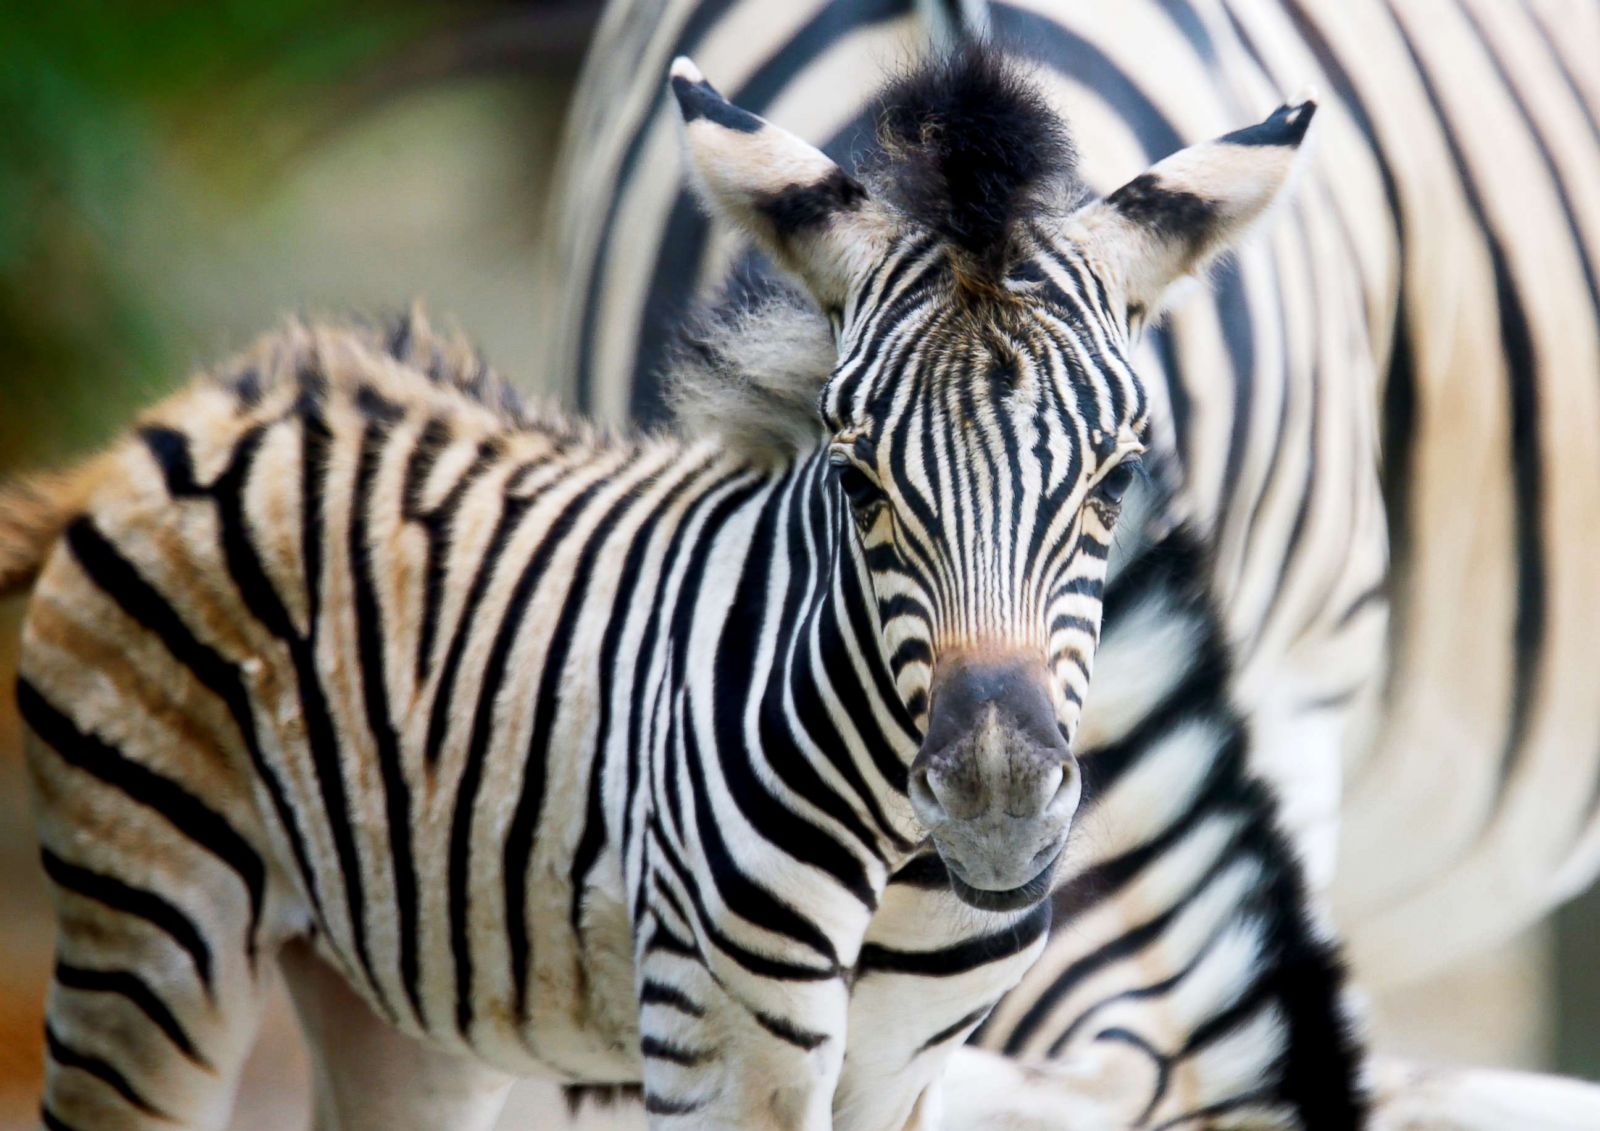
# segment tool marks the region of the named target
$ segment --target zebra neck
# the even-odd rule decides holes
[[[840,825],[870,853],[892,865],[912,848],[914,823],[906,797],[907,775],[921,738],[896,691],[884,651],[875,597],[852,519],[819,450],[780,472],[758,506],[717,652],[716,713],[730,724],[719,728],[719,744],[751,747],[772,777]]]

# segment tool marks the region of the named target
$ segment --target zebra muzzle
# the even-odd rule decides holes
[[[986,910],[1029,906],[1046,895],[1081,795],[1081,774],[1055,716],[1043,663],[1031,657],[941,657],[931,691],[931,709],[927,734],[911,770],[910,803],[948,869],[954,889],[966,902]]]

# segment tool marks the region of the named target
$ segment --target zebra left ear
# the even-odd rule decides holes
[[[670,85],[683,115],[685,149],[707,208],[741,228],[784,267],[798,275],[825,309],[836,309],[844,304],[852,281],[864,273],[881,254],[886,227],[879,212],[871,207],[866,189],[819,150],[799,138],[728,102],[686,57],[678,57],[671,66]]]
[[[1256,125],[1178,151],[1101,200],[1088,204],[1071,217],[1071,231],[1112,282],[1120,285],[1131,318],[1154,313],[1166,288],[1180,277],[1202,270],[1211,260],[1231,247],[1280,194],[1294,167],[1296,155],[1317,106],[1307,100],[1295,106],[1285,105]]]

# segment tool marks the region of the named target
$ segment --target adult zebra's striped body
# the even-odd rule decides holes
[[[1261,603],[1325,545],[1254,546],[1247,532],[1292,526],[1303,487],[1345,487],[1354,476],[1307,443],[1310,425],[1344,394],[1357,399],[1354,448],[1373,430],[1386,453],[1385,518],[1394,543],[1395,608],[1382,710],[1346,747],[1347,799],[1336,897],[1360,962],[1402,980],[1515,930],[1587,882],[1597,846],[1590,787],[1600,767],[1600,710],[1585,689],[1596,610],[1586,565],[1600,497],[1600,446],[1587,422],[1596,369],[1597,102],[1587,50],[1600,36],[1600,8],[1586,0],[1537,3],[1255,0],[1146,0],[1071,4],[975,4],[993,33],[1038,59],[1082,142],[1086,178],[1100,186],[1302,83],[1321,89],[1333,110],[1294,219],[1150,333],[1142,367],[1177,391],[1189,505],[1220,538],[1218,593],[1232,636],[1252,635],[1261,610],[1233,611],[1234,596]],[[569,126],[558,261],[568,306],[553,335],[562,371],[581,375],[577,395],[603,416],[659,414],[658,364],[682,311],[684,276],[715,283],[738,241],[709,227],[658,156],[672,127],[644,74],[675,50],[693,49],[727,74],[750,105],[779,107],[848,162],[870,131],[863,100],[878,69],[920,49],[931,24],[910,0],[789,6],[778,15],[739,3],[613,3],[603,24]],[[1321,359],[1331,377],[1310,390],[1308,344],[1340,337],[1347,357]],[[1434,832],[1424,845],[1408,830],[1422,824]]]
[[[561,370],[580,374],[579,397],[604,414],[659,412],[654,371],[683,311],[685,277],[717,283],[740,245],[705,221],[662,161],[672,122],[641,75],[685,49],[728,76],[739,99],[797,122],[848,165],[872,133],[867,77],[939,37],[981,26],[1039,63],[1082,144],[1088,181],[1109,187],[1145,163],[1310,83],[1327,96],[1332,114],[1294,199],[1269,235],[1148,335],[1139,366],[1171,403],[1180,511],[1204,537],[1174,601],[1164,545],[1128,544],[1121,602],[1185,610],[1187,632],[1169,615],[1111,615],[1081,740],[1088,780],[1085,840],[1102,843],[1101,883],[1067,889],[1081,929],[1058,932],[1041,963],[984,1027],[984,1043],[1024,1055],[1055,1054],[1080,1090],[1121,1080],[1108,1120],[1157,1122],[1180,1109],[1171,1086],[1193,1034],[1243,1001],[1272,969],[1247,945],[1229,954],[1224,924],[1263,924],[1246,883],[1230,911],[1211,885],[1233,855],[1195,848],[1195,831],[1249,826],[1258,807],[1290,836],[1361,977],[1376,986],[1408,981],[1517,930],[1590,881],[1599,845],[1600,715],[1592,641],[1600,627],[1592,542],[1600,528],[1600,315],[1594,275],[1600,256],[1600,94],[1587,61],[1600,37],[1600,7],[1588,2],[1507,4],[1491,0],[1126,0],[915,5],[908,0],[784,5],[638,2],[610,5],[570,120],[558,267],[569,305],[556,335]],[[1189,1106],[1248,1094],[1252,1075],[1237,1066],[1190,1082]],[[1098,746],[1117,750],[1116,771],[1147,788],[1096,798]],[[1199,758],[1172,738],[1210,729]],[[1267,1038],[1255,1063],[1270,1066],[1282,1046]],[[1185,914],[1206,891],[1220,903],[1203,913]],[[1381,498],[1369,467],[1384,452]],[[737,259],[739,287],[760,271]]]
[[[721,418],[706,439],[609,439],[518,411],[477,361],[406,320],[391,335],[294,327],[146,415],[133,435],[77,470],[0,494],[0,591],[33,581],[17,696],[31,732],[45,862],[61,911],[60,959],[48,1011],[48,1128],[220,1126],[268,971],[282,952],[317,1051],[320,1127],[484,1127],[516,1072],[586,1083],[639,1082],[656,1126],[892,1129],[933,1124],[944,1061],[1037,955],[1051,913],[1047,893],[1083,786],[1072,748],[1098,634],[1111,532],[1149,433],[1151,403],[1124,355],[1129,312],[1154,308],[1168,282],[1230,244],[1285,183],[1315,107],[1283,106],[1263,122],[1176,154],[1102,200],[1084,196],[1061,122],[995,53],[972,49],[907,76],[883,96],[895,143],[868,187],[803,142],[723,100],[685,59],[672,68],[687,146],[709,201],[787,265],[809,291],[746,314],[701,341],[699,402]],[[1296,986],[1262,986],[1259,1008],[1290,1036],[1293,1101],[1338,1126],[1359,1109],[1338,968],[1288,871],[1271,942],[1301,963]],[[806,361],[741,425],[754,388],[797,360]]]

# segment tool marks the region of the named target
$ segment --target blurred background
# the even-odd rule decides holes
[[[73,459],[114,435],[132,413],[293,313],[394,312],[421,296],[437,317],[453,317],[499,367],[528,389],[547,386],[537,371],[540,227],[564,105],[600,5],[399,0],[171,0],[135,4],[66,0],[40,5],[0,4],[0,473]],[[0,957],[0,1130],[35,1126],[42,1059],[43,995],[51,960],[52,926],[31,828],[12,688],[21,601],[0,602]],[[304,1126],[308,1106],[303,1064],[285,1008],[269,1019],[238,1126],[266,1129]]]
[[[599,12],[599,3],[473,0],[170,0],[123,4],[59,0],[51,4],[9,5],[0,17],[0,475],[75,458],[113,435],[130,414],[178,384],[196,367],[225,357],[288,313],[391,313],[420,296],[437,319],[452,319],[523,389],[560,394],[560,375],[541,371],[540,326],[548,280],[541,255],[546,196],[566,99]],[[1373,1003],[1379,1042],[1416,1056],[1547,1068],[1600,1079],[1600,972],[1592,961],[1600,931],[1600,898],[1591,893],[1539,932],[1433,982]],[[0,603],[0,1125],[0,1131],[34,1125],[41,1068],[42,1008],[52,929],[29,821],[11,686],[21,602]],[[282,1006],[274,1010],[249,1075],[236,1126],[266,1129],[305,1124],[304,1062]],[[523,1110],[533,1115],[548,1097],[526,1097]]]

